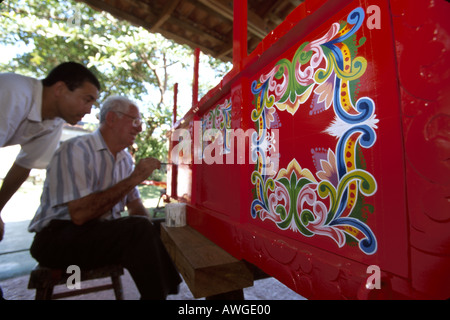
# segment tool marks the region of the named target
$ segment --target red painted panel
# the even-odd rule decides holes
[[[394,99],[398,94],[393,43],[387,3],[383,1],[374,2],[383,14],[379,18],[385,22],[382,29],[368,30],[364,18],[366,7],[356,2],[350,5],[300,41],[288,51],[282,53],[274,63],[268,65],[252,79],[252,88],[260,102],[254,107],[261,112],[255,123],[263,130],[268,130],[273,123],[280,130],[279,145],[279,169],[277,175],[256,178],[253,190],[259,193],[252,202],[253,224],[289,238],[309,244],[347,258],[368,264],[376,264],[384,270],[407,276],[407,265],[406,202],[404,188],[403,152],[398,99]],[[256,169],[254,174],[263,173],[262,169]],[[267,133],[262,131],[260,138]]]
[[[450,264],[450,138],[450,23],[448,19],[450,12],[450,4],[443,1],[426,1],[418,2],[398,1],[393,3],[392,9],[397,53],[399,82],[402,102],[402,125],[404,130],[408,204],[410,221],[411,261],[411,276],[414,289],[436,298],[449,298],[450,278],[448,272]]]
[[[449,93],[449,41],[448,4],[443,1],[421,2],[420,6],[410,6],[408,1],[310,1],[300,6],[240,64],[244,70],[231,72],[218,88],[214,88],[184,120],[192,135],[196,124],[203,141],[199,148],[201,158],[192,160],[194,164],[189,165],[191,196],[184,199],[189,202],[188,223],[237,257],[249,261],[308,298],[449,298],[449,278],[446,273],[450,264],[449,217]],[[382,288],[369,290],[366,286],[369,264],[381,269]],[[417,63],[423,55],[416,45],[429,48],[431,57],[422,64]],[[246,140],[235,140],[229,131],[248,135]],[[243,147],[245,164],[237,163]],[[412,26],[419,31],[416,36],[409,32]]]

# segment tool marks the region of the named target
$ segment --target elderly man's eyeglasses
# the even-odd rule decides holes
[[[127,114],[120,111],[115,111],[113,112],[119,113],[128,117],[131,119],[132,119],[132,124],[134,127],[138,127],[142,126],[143,123],[141,118],[137,117],[133,117],[133,116]]]

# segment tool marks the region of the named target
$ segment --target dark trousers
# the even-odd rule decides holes
[[[70,221],[54,220],[40,232],[36,234],[30,250],[33,257],[43,266],[54,268],[66,268],[70,265],[76,265],[82,268],[94,268],[112,264],[119,264],[128,269],[141,295],[141,299],[165,299],[168,294],[177,293],[181,279],[173,263],[163,245],[151,221],[144,217],[131,216],[109,221],[93,220],[79,227]]]

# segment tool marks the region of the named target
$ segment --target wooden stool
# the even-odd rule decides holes
[[[91,287],[83,289],[73,289],[61,293],[53,294],[53,290],[54,286],[67,283],[67,279],[72,275],[70,273],[66,273],[66,269],[53,269],[41,266],[38,263],[33,269],[30,275],[28,289],[36,289],[35,300],[46,300],[57,299],[72,296],[85,294],[87,293],[113,289],[117,300],[123,300],[123,294],[122,285],[120,277],[123,273],[123,266],[107,266],[99,268],[87,270],[81,270],[81,281],[85,281],[90,280],[111,277],[112,283],[110,284]]]

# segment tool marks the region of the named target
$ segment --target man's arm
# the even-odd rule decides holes
[[[147,209],[145,207],[142,202],[140,198],[139,198],[127,203],[127,207],[129,215],[137,215],[149,217]]]
[[[79,199],[68,202],[68,209],[73,223],[77,225],[81,225],[91,220],[99,217],[111,209],[137,185],[151,175],[152,172],[160,166],[159,161],[153,158],[147,158],[139,161],[135,169],[129,177],[121,181],[115,185],[105,190],[88,195]]]
[[[29,175],[31,169],[27,169],[20,166],[14,163],[5,177],[2,186],[0,190],[0,214],[6,204],[23,183]],[[0,216],[0,242],[3,238],[4,232],[4,224]]]

